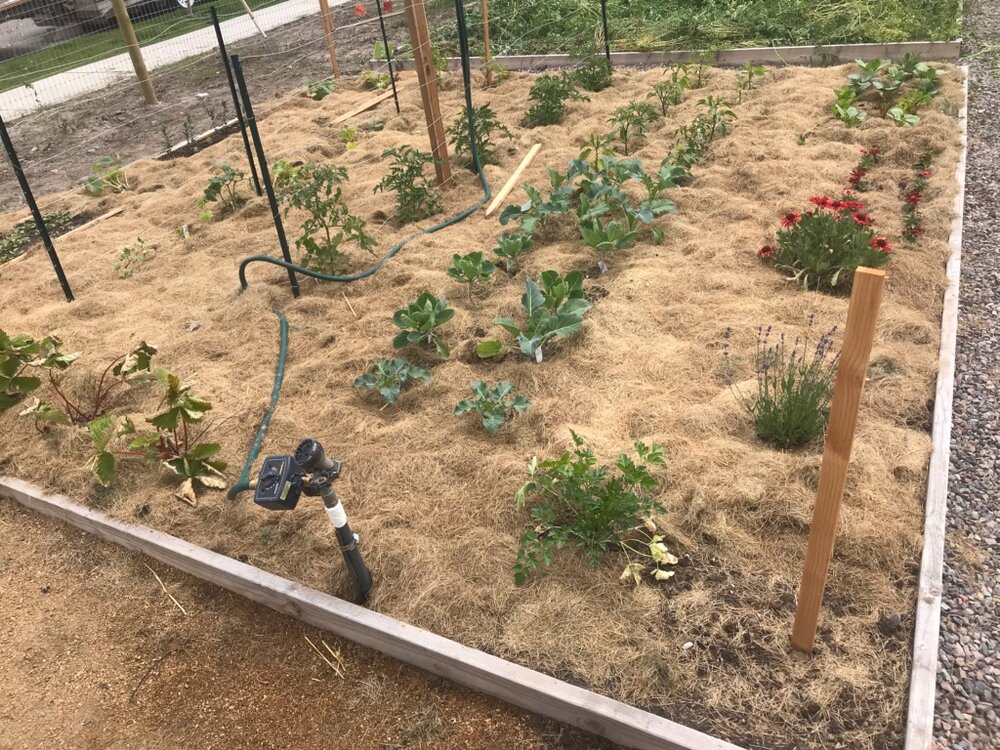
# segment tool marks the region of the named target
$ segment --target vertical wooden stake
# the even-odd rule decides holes
[[[332,19],[330,10],[328,0],[319,0],[319,2],[324,29],[324,33],[329,54],[333,78],[340,78],[338,61],[337,61]]]
[[[481,9],[483,21],[484,56],[485,82],[486,87],[492,86],[492,72],[490,64],[491,56],[490,39],[489,35],[490,31],[488,9],[488,4],[487,0],[481,0]]]
[[[113,10],[139,83],[141,87],[147,104],[157,104],[158,101],[143,59],[140,46],[126,8],[124,0],[112,0]]]
[[[808,654],[812,652],[829,564],[832,554],[839,513],[854,436],[858,411],[871,350],[885,277],[885,271],[861,267],[855,272],[844,340],[835,381],[830,417],[804,567],[799,592],[791,641],[795,648]]]
[[[444,127],[441,116],[437,83],[437,71],[433,63],[424,0],[405,0],[405,13],[414,52],[415,63],[432,153],[435,158],[435,168],[438,185],[443,184],[451,178],[451,169],[448,159],[447,144]]]

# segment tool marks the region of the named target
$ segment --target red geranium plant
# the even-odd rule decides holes
[[[790,273],[791,277],[805,288],[827,291],[840,291],[849,289],[853,279],[853,271],[860,266],[877,268],[886,264],[892,251],[890,243],[883,237],[877,236],[872,228],[873,220],[864,211],[864,204],[856,200],[815,196],[809,200],[815,206],[812,210],[801,214],[788,212],[782,218],[775,242],[764,245],[756,252],[762,260]]]

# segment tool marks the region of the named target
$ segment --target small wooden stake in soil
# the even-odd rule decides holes
[[[443,184],[451,178],[450,164],[448,160],[447,143],[440,108],[437,82],[437,71],[433,63],[424,0],[405,0],[405,13],[414,52],[414,58],[431,147],[431,151],[435,159],[435,168],[438,185]]]
[[[490,40],[489,34],[490,30],[487,0],[481,0],[481,9],[483,20],[483,29],[484,51],[483,61],[485,70],[485,83],[486,87],[492,86],[492,72],[490,64],[491,55]]]
[[[139,83],[141,87],[147,104],[157,104],[158,101],[142,56],[140,45],[136,37],[124,0],[112,0],[113,10]]]
[[[859,406],[872,345],[885,277],[885,271],[860,267],[855,273],[846,327],[844,344],[840,356],[832,400],[830,417],[813,516],[791,639],[793,647],[808,654],[812,652],[827,572],[832,554],[838,518],[855,431]]]
[[[332,19],[330,10],[328,0],[319,0],[319,2],[324,29],[324,34],[331,64],[332,72],[334,78],[340,78],[338,61],[337,61]]]
[[[332,121],[334,125],[342,123],[363,112],[373,108],[383,101],[393,96],[394,92],[390,90],[381,94],[373,99],[339,116]]]
[[[489,216],[502,204],[514,187],[517,181],[525,170],[531,163],[540,150],[542,144],[535,144],[524,158],[486,210],[485,216]]]

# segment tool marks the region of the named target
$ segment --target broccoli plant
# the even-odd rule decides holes
[[[459,283],[467,285],[468,295],[471,304],[473,297],[473,287],[477,282],[490,280],[495,270],[495,265],[490,261],[483,259],[483,252],[470,252],[464,256],[454,254],[452,260],[452,266],[447,269],[447,275]]]
[[[520,257],[532,249],[533,243],[531,237],[525,234],[504,232],[498,239],[493,252],[503,260],[508,273],[514,273],[518,267]]]
[[[542,297],[542,304],[552,312],[557,312],[568,300],[585,300],[585,293],[583,289],[584,274],[579,271],[571,271],[564,277],[554,270],[549,270],[541,273],[539,278]]]
[[[625,105],[615,109],[610,117],[609,122],[617,127],[617,137],[621,141],[625,155],[629,155],[629,144],[631,138],[643,138],[650,125],[656,121],[659,115],[654,107],[647,103],[630,102]]]
[[[324,79],[307,83],[307,88],[306,95],[313,100],[319,101],[336,91],[336,84],[333,80]]]
[[[382,158],[393,157],[389,173],[375,186],[374,192],[382,192],[394,191],[396,195],[396,215],[401,224],[405,224],[420,220],[436,214],[440,209],[440,200],[436,189],[424,174],[424,166],[435,161],[433,156],[407,145],[386,150],[382,154]]]
[[[572,452],[564,452],[560,458],[540,461],[534,456],[529,463],[529,479],[516,494],[515,501],[519,509],[528,505],[533,528],[522,536],[514,568],[515,583],[521,584],[542,567],[551,564],[554,551],[570,544],[581,550],[591,568],[597,568],[604,554],[620,550],[626,553],[631,549],[628,542],[634,530],[647,524],[653,514],[666,512],[652,494],[658,483],[651,470],[663,465],[663,448],[655,443],[649,446],[637,441],[634,446],[638,461],[624,453],[620,454],[613,467],[599,466],[593,453],[575,432],[571,432],[574,446]],[[649,553],[657,557],[666,550],[658,547]],[[659,580],[670,576],[653,576]],[[627,567],[625,577],[631,575]]]
[[[512,132],[497,119],[496,115],[487,103],[473,110],[476,135],[476,146],[482,165],[490,164],[497,165],[499,161],[494,135],[501,134],[513,140]],[[446,131],[450,138],[449,143],[453,145],[456,159],[469,169],[474,169],[468,123],[468,108],[464,108],[462,115],[457,118]]]
[[[119,156],[106,156],[98,159],[92,166],[91,170],[92,174],[85,180],[83,186],[86,193],[95,196],[102,195],[106,189],[116,194],[131,189],[131,187]]]
[[[589,98],[579,92],[568,74],[563,73],[559,75],[542,75],[537,78],[529,93],[529,100],[534,102],[523,117],[522,125],[529,128],[545,125],[557,124],[562,121],[567,108],[566,101],[571,100],[589,101]]]
[[[448,307],[446,297],[438,298],[428,292],[424,292],[412,303],[405,308],[397,310],[391,320],[400,330],[393,340],[394,348],[399,349],[419,344],[433,345],[440,358],[447,359],[450,355],[450,348],[439,338],[437,329],[454,316],[454,309]]]
[[[546,297],[537,283],[530,278],[525,281],[525,291],[521,299],[521,304],[527,314],[523,329],[508,318],[497,318],[493,322],[514,336],[521,352],[527,356],[534,357],[539,364],[543,359],[543,348],[552,338],[569,336],[581,330],[584,314],[591,308],[591,304],[584,298],[568,298],[552,310],[546,304]],[[492,346],[485,346],[484,351],[490,351]]]
[[[287,214],[292,208],[306,211],[309,215],[302,224],[295,246],[304,252],[302,265],[322,273],[337,274],[343,270],[348,256],[341,247],[346,242],[351,242],[364,251],[373,253],[376,241],[366,232],[366,222],[351,213],[343,198],[341,185],[348,180],[347,169],[310,162],[297,168],[283,180],[280,194]]]
[[[599,54],[592,54],[578,67],[572,71],[572,80],[581,87],[592,92],[599,92],[611,85],[613,71],[611,63],[603,56]]]
[[[113,267],[121,278],[129,278],[143,264],[155,255],[156,247],[145,243],[142,237],[137,237],[136,242],[120,249],[115,263]]]
[[[602,273],[606,272],[608,268],[607,261],[610,254],[614,252],[633,247],[637,239],[638,230],[621,221],[611,220],[604,223],[594,220],[590,225],[580,223],[579,230],[585,243],[596,251],[598,258],[598,265]]]
[[[54,336],[48,336],[40,340],[21,334],[10,336],[0,328],[0,412],[7,410],[27,395],[38,389],[43,381],[32,372],[65,370],[79,357],[79,353],[65,354],[60,351],[62,343],[60,339]]]
[[[391,359],[383,358],[371,364],[368,370],[353,381],[353,387],[370,392],[377,389],[387,405],[394,404],[398,399],[402,392],[412,381],[421,381],[427,383],[431,381],[431,374],[423,368],[412,364],[404,358],[397,358]]]
[[[235,168],[230,163],[223,163],[218,166],[219,172],[211,177],[198,204],[203,209],[202,220],[209,221],[213,218],[213,212],[206,207],[210,203],[219,203],[222,207],[223,214],[235,212],[244,201],[239,192],[239,186],[248,179],[243,171]]]
[[[454,412],[457,417],[470,411],[481,413],[483,426],[489,435],[495,435],[503,425],[508,417],[522,413],[530,407],[530,402],[524,396],[512,395],[514,387],[512,383],[504,381],[491,388],[485,382],[476,380],[469,383],[475,398],[462,400],[457,403]]]

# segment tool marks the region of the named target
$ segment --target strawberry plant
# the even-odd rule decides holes
[[[131,189],[130,184],[119,157],[104,156],[98,159],[91,167],[92,174],[83,183],[84,191],[91,195],[98,196],[103,194],[106,189],[116,194]]]
[[[613,71],[611,63],[603,56],[599,54],[592,54],[580,66],[573,70],[571,74],[573,82],[586,90],[593,92],[599,92],[611,85]]]
[[[420,220],[436,214],[440,209],[439,196],[434,186],[424,175],[424,166],[434,162],[434,158],[431,154],[422,152],[407,145],[386,150],[382,154],[382,158],[392,157],[393,161],[389,172],[375,187],[374,192],[396,192],[396,216],[401,223],[405,224]]]
[[[749,396],[732,386],[741,406],[754,423],[755,432],[759,438],[782,449],[798,448],[820,440],[825,431],[839,356],[833,354],[832,343],[836,327],[819,337],[815,345],[810,344],[809,335],[797,336],[791,346],[787,345],[784,333],[773,339],[771,327],[758,326],[754,365],[757,393]],[[731,382],[736,379],[729,351],[729,333],[727,329],[723,356],[727,374]],[[809,332],[814,323],[810,317]]]
[[[473,287],[477,282],[490,280],[495,270],[495,266],[492,262],[483,259],[483,252],[470,252],[464,256],[454,254],[452,260],[452,266],[447,269],[447,275],[458,282],[467,286],[468,296],[471,304],[473,297]]]
[[[297,168],[283,179],[280,194],[287,215],[292,208],[307,212],[308,216],[302,224],[295,246],[304,252],[302,263],[307,267],[325,274],[338,274],[344,269],[348,255],[343,249],[344,243],[352,243],[362,250],[373,253],[376,241],[366,232],[366,222],[351,213],[343,198],[341,185],[349,179],[346,168],[309,162]]]
[[[608,121],[617,128],[617,137],[621,141],[625,155],[629,155],[629,144],[631,138],[642,138],[648,130],[649,126],[657,120],[658,114],[652,105],[645,103],[630,102],[626,105],[616,108]]]
[[[307,88],[306,95],[313,100],[319,101],[336,91],[336,84],[333,80],[324,79],[307,83]]]
[[[676,105],[681,102],[683,94],[683,88],[679,83],[672,81],[661,81],[653,86],[653,91],[647,94],[647,98],[654,98],[658,100],[660,105],[662,115],[666,115],[669,106]]]
[[[7,410],[28,394],[38,389],[42,381],[35,373],[42,371],[51,372],[65,370],[79,357],[79,353],[65,354],[60,351],[62,343],[60,339],[54,336],[48,336],[40,340],[21,334],[10,336],[0,328],[0,412]]]
[[[540,363],[543,359],[543,347],[551,340],[558,337],[567,337],[581,330],[584,314],[591,308],[591,304],[584,298],[568,298],[554,309],[550,309],[546,304],[546,298],[539,286],[534,280],[529,278],[525,282],[525,291],[521,299],[521,304],[524,309],[526,318],[523,329],[508,318],[497,318],[493,322],[514,336],[521,352],[527,356],[534,357],[535,361]]]
[[[423,292],[416,301],[394,313],[392,321],[400,330],[393,341],[394,348],[398,349],[420,344],[433,345],[441,359],[447,359],[450,355],[450,351],[446,344],[439,338],[437,329],[454,316],[454,309],[447,306],[447,301],[444,297],[438,298],[428,292]]]
[[[387,359],[383,358],[371,364],[368,370],[353,381],[353,387],[370,392],[374,390],[378,391],[387,405],[395,403],[403,391],[413,381],[431,382],[431,375],[427,370],[412,364],[404,358]]]
[[[532,249],[533,245],[532,238],[525,234],[503,232],[497,240],[497,246],[493,249],[494,254],[503,259],[507,272],[514,273],[518,267],[520,257]]]
[[[133,245],[128,245],[119,250],[114,269],[121,278],[129,278],[144,263],[155,255],[156,247],[147,245],[142,237],[138,237]]]
[[[815,206],[810,212],[799,214],[788,214],[783,220],[774,245],[764,245],[757,253],[761,259],[791,273],[790,279],[798,282],[807,289],[838,291],[850,288],[855,269],[860,266],[878,268],[888,263],[892,247],[886,239],[875,235],[871,228],[872,218],[863,213],[864,203],[851,200],[836,200],[822,195],[809,199]]]
[[[485,382],[476,380],[469,383],[475,398],[461,400],[456,405],[454,412],[456,417],[469,412],[477,412],[481,414],[483,426],[489,435],[495,435],[503,425],[508,417],[522,413],[530,407],[530,402],[525,397],[518,395],[511,395],[514,388],[513,384],[507,381],[500,382],[491,388]]]
[[[515,499],[518,509],[529,507],[532,529],[522,536],[514,567],[515,582],[521,584],[542,567],[550,565],[555,551],[571,545],[579,549],[592,569],[596,569],[606,554],[622,550],[635,528],[644,524],[653,514],[666,511],[652,495],[658,484],[651,470],[663,466],[663,448],[655,443],[650,447],[639,441],[634,444],[637,460],[624,453],[620,454],[613,467],[599,465],[592,451],[575,432],[571,432],[574,450],[565,452],[559,458],[541,461],[534,456],[529,463],[529,479],[517,492]]]
[[[570,100],[589,101],[589,98],[579,92],[568,74],[564,73],[558,75],[551,74],[539,76],[535,81],[529,93],[529,100],[533,103],[522,118],[522,126],[529,128],[545,125],[557,124],[562,121],[567,109],[566,102]]]
[[[218,166],[219,172],[211,177],[198,204],[203,210],[202,219],[209,222],[213,215],[212,210],[205,207],[210,203],[218,203],[222,206],[222,214],[236,212],[245,199],[239,194],[239,186],[247,180],[246,174],[241,170],[234,168],[230,163],[223,163]]]
[[[487,103],[474,109],[474,117],[477,149],[482,165],[490,164],[497,165],[499,161],[494,135],[500,134],[512,140],[513,136],[509,129],[497,119],[496,115]],[[467,168],[474,169],[466,108],[446,131],[450,138],[449,143],[453,146],[456,159]]]

